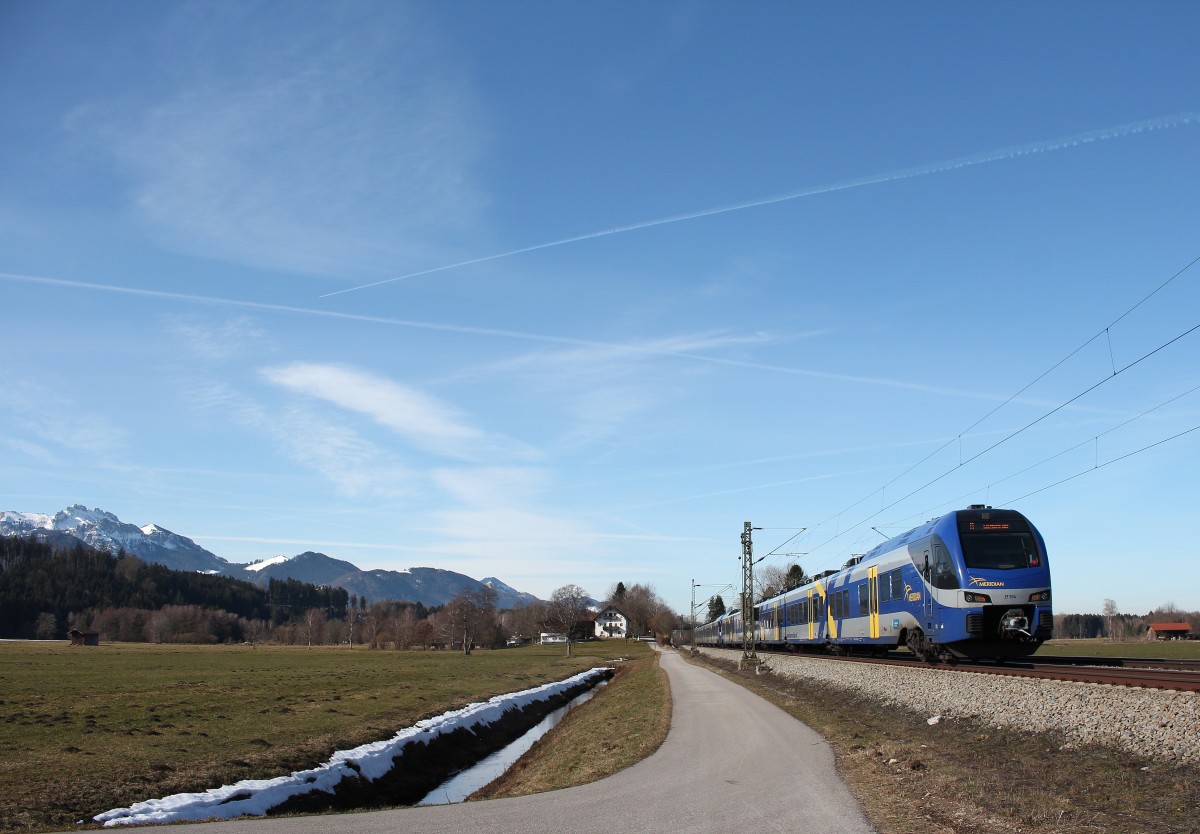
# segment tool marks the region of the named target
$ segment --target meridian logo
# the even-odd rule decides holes
[[[1004,581],[990,580],[974,577],[970,577],[970,585],[978,587],[1005,587]]]

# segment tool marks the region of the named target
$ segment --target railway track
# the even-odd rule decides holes
[[[817,655],[809,656],[840,662],[867,663],[959,671],[963,672],[1037,678],[1119,686],[1166,689],[1182,691],[1200,692],[1200,661],[1152,660],[1137,658],[1059,657],[1028,658],[1000,663],[985,661],[930,664],[901,653],[893,653],[884,657]],[[764,656],[781,655],[786,656],[790,653],[761,651]]]

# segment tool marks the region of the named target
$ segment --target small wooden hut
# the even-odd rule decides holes
[[[72,629],[68,634],[71,646],[99,646],[100,642],[100,636],[98,632],[86,632],[76,629]]]

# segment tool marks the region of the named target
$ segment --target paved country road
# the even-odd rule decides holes
[[[499,834],[526,834],[618,831],[623,832],[787,832],[791,834],[869,834],[873,832],[852,795],[836,775],[834,757],[822,737],[768,702],[704,668],[689,664],[671,650],[661,656],[672,687],[673,713],[670,734],[658,751],[636,765],[597,783],[536,795],[448,805],[334,815],[257,819],[170,826],[169,834],[382,834],[492,832]]]

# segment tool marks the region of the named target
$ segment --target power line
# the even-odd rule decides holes
[[[876,516],[921,492],[966,465],[974,461],[1091,392],[1174,343],[1199,329],[1199,323],[1152,350],[1110,375],[1032,421],[1014,431],[990,446],[904,495],[819,545],[815,549],[825,546],[851,530],[861,526]]]
[[[988,491],[1005,482],[1088,445],[1097,442],[1102,438],[1149,415],[1150,414],[1200,390],[1199,384],[1138,414],[1123,421],[1108,429],[1013,473],[982,487],[975,488],[935,507],[897,520],[897,525],[913,518],[925,517],[950,504],[972,495],[976,495],[982,490]],[[1128,457],[1184,435],[1193,430],[1188,430],[1134,452],[1096,466],[1079,474],[1084,474]],[[1065,481],[1060,481],[1021,497],[1035,494]],[[1065,479],[1070,480],[1078,475]],[[1018,498],[1011,501],[1022,500]]]
[[[1014,503],[1029,497],[1113,464],[1127,459],[1196,431],[1200,429],[1200,424],[1191,428],[1114,459],[1101,464],[1099,463],[1093,467],[1024,495],[1010,500],[1006,503]]]
[[[815,525],[815,529],[844,514],[877,493],[886,494],[886,489],[913,471],[974,429],[1073,357],[1101,336],[1108,334],[1113,326],[1119,323],[1200,261],[1199,255],[1133,305],[1109,324],[1008,398],[954,437],[878,489],[874,490],[844,509]],[[814,547],[813,550],[826,546],[852,530],[861,526],[876,516],[926,489],[961,468],[997,448],[1043,420],[1071,404],[1200,328],[1200,324],[1196,324],[1121,368],[1114,368],[1113,373],[966,460],[960,460],[959,464],[908,493]]]
[[[877,492],[884,490],[915,470],[957,441],[961,442],[962,437],[987,420],[1056,370],[1095,341],[1101,336],[1110,335],[1110,330],[1200,261],[1200,256],[1197,256],[1115,319],[1095,334],[983,416],[922,459],[879,488],[840,512],[844,513],[866,500]],[[1114,361],[1114,371],[1113,376],[1117,374]],[[1111,338],[1109,343],[1111,359]]]

